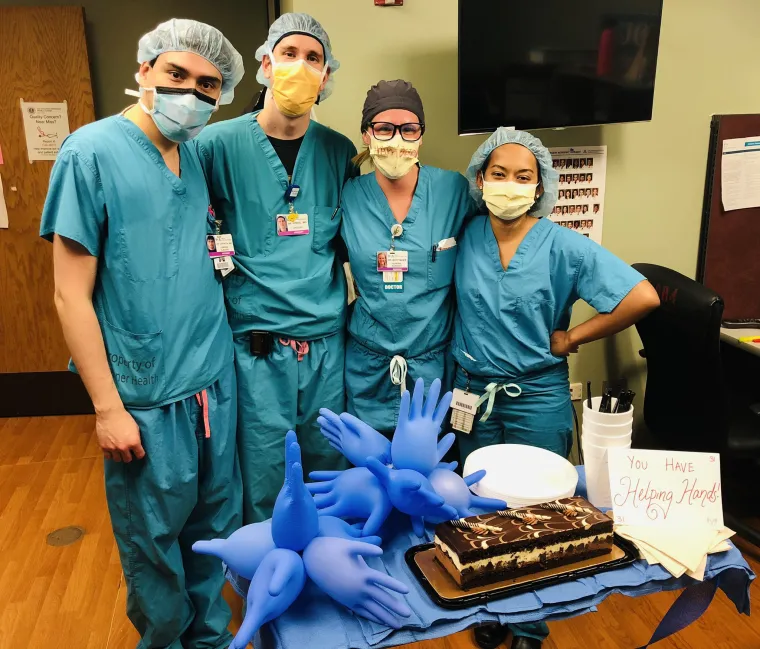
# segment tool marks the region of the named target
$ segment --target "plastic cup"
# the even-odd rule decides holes
[[[634,410],[632,405],[627,412],[621,413],[600,413],[598,410],[601,404],[602,397],[593,397],[592,402],[593,408],[589,408],[587,399],[583,401],[583,423],[590,421],[602,424],[617,425],[633,419]],[[617,398],[612,398],[612,410],[616,406]]]
[[[592,421],[583,421],[582,430],[603,437],[617,437],[630,434],[633,428],[633,419],[616,424],[604,424]]]
[[[584,427],[582,438],[585,442],[596,447],[604,447],[608,448],[617,447],[630,448],[632,440],[632,431],[622,436],[602,436],[589,432]]]

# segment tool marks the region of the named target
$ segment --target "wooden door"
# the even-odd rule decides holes
[[[67,102],[70,131],[94,120],[93,100],[82,7],[57,7],[0,7],[0,145],[4,162],[0,167],[0,175],[9,216],[9,229],[0,229],[0,387],[11,391],[0,392],[0,405],[18,397],[14,386],[26,385],[25,391],[34,390],[34,384],[23,383],[31,376],[65,372],[68,354],[53,303],[52,246],[39,238],[40,217],[47,191],[52,161],[29,162],[25,139],[20,100],[39,102]],[[41,376],[47,391],[56,389],[49,376]]]

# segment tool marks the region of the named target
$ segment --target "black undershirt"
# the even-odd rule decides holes
[[[285,140],[267,136],[270,142],[284,167],[289,178],[292,177],[297,157],[304,138],[303,136],[299,138],[291,140]]]

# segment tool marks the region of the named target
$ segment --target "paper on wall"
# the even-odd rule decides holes
[[[554,168],[559,175],[559,199],[557,204],[549,218],[560,225],[576,231],[601,245],[602,238],[606,176],[607,146],[594,147],[578,147],[550,148]]]
[[[0,178],[0,229],[8,229],[9,227],[8,213],[3,191],[2,178]]]
[[[63,141],[70,133],[67,106],[66,102],[43,103],[39,102],[27,102],[20,100],[29,161],[42,160],[55,160]]]
[[[760,207],[760,136],[750,138],[730,139],[723,141],[723,152],[721,160],[721,177],[722,199],[724,211],[728,211],[751,208]]]

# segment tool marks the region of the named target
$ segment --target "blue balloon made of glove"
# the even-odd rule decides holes
[[[391,501],[377,478],[365,467],[357,467],[343,471],[330,471],[312,472],[309,477],[316,482],[305,485],[314,496],[314,500],[321,516],[333,516],[345,519],[365,521],[361,536],[371,536],[377,533],[392,509]]]
[[[229,538],[195,542],[192,547],[193,551],[200,554],[216,556],[224,562],[234,572],[246,579],[251,580],[266,555],[276,547],[272,537],[272,523],[270,519],[266,521],[245,526],[235,531]]]
[[[397,629],[402,626],[398,617],[408,617],[412,614],[406,603],[397,599],[385,589],[402,594],[407,594],[409,590],[407,586],[386,574],[368,567],[363,557],[379,557],[384,553],[379,547],[365,543],[340,539],[316,538],[303,553],[303,559],[307,574],[322,591],[357,614],[371,621]]]
[[[378,479],[387,493],[390,500],[394,507],[400,511],[413,517],[443,517],[446,521],[456,517],[456,509],[447,505],[443,497],[437,494],[428,479],[423,475],[415,471],[407,469],[393,469],[381,464],[377,460],[369,459],[367,467]]]
[[[300,448],[296,440],[296,434],[292,430],[286,434],[286,462],[284,483],[275,503],[272,518],[272,536],[277,547],[299,552],[303,550],[319,533],[318,511],[311,494],[304,484]]]
[[[442,382],[436,378],[431,384],[426,401],[424,397],[424,382],[420,377],[415,384],[413,397],[406,390],[402,395],[397,426],[391,444],[391,453],[393,466],[398,469],[408,469],[416,471],[426,476],[436,467],[455,440],[455,433],[448,433],[439,443],[438,436],[452,400],[452,393],[446,393],[438,403]]]
[[[444,499],[446,504],[454,508],[459,518],[463,518],[477,514],[472,508],[482,509],[489,512],[507,508],[504,501],[482,497],[472,494],[469,487],[483,478],[487,472],[482,470],[472,474],[464,479],[452,471],[444,468],[437,468],[430,473],[429,481],[436,493]],[[437,524],[451,519],[428,516],[426,522]]]
[[[339,452],[356,467],[365,466],[367,457],[373,457],[385,464],[390,463],[391,451],[391,442],[380,433],[359,419],[347,413],[339,415],[323,407],[320,411],[321,416],[317,419],[324,437],[328,440],[329,444]]]
[[[283,549],[273,549],[265,558],[254,575],[248,590],[245,617],[237,634],[230,645],[230,649],[245,649],[262,626],[278,617],[288,609],[302,591],[305,584],[306,574],[303,559],[294,551]]]

